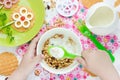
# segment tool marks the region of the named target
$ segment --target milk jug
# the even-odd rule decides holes
[[[106,35],[111,33],[117,29],[119,21],[118,13],[115,11],[114,7],[111,6],[105,3],[101,2],[99,3],[98,3],[94,5],[90,8],[89,8],[88,12],[86,16],[86,21],[85,19],[86,24],[90,31],[94,33],[94,34],[101,35]]]

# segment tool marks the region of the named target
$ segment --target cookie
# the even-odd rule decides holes
[[[113,5],[116,7],[120,5],[120,0],[116,0],[115,4]]]
[[[20,0],[0,0],[0,5],[3,5],[4,9],[8,10],[6,9],[12,9],[16,7],[18,5],[19,1]]]
[[[36,69],[34,72],[35,75],[38,76],[39,76],[41,72],[39,71],[41,70]]]
[[[89,8],[93,5],[99,2],[103,2],[103,0],[81,0],[82,4],[87,8]]]
[[[16,69],[18,66],[18,62],[17,57],[12,53],[8,52],[4,52],[0,54],[0,75],[7,76],[11,75],[12,74],[15,69],[16,71]]]
[[[34,15],[32,11],[32,10],[29,9],[25,7],[21,7],[19,8],[12,13],[12,21],[15,21],[12,27],[17,31],[20,32],[24,32],[30,30],[33,26],[35,18],[34,19]]]

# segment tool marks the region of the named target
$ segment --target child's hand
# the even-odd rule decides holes
[[[21,68],[19,69],[25,70],[24,75],[26,74],[27,76],[35,67],[35,65],[39,63],[43,58],[43,56],[41,55],[37,55],[36,57],[36,47],[39,37],[37,37],[34,39],[33,40],[29,46],[29,47],[26,54],[24,56],[20,65],[18,69]]]
[[[36,57],[36,46],[39,39],[39,37],[35,37],[37,38],[34,38],[29,47],[27,52],[24,56],[18,68],[8,79],[9,80],[26,80],[27,77],[30,73],[31,72],[33,71],[37,63],[39,63],[43,58],[43,56],[41,55],[37,55]]]
[[[114,67],[111,61],[111,60],[105,51],[97,50],[87,50],[82,52],[82,57],[78,57],[77,60],[77,61],[83,65],[85,69],[86,69],[96,75],[102,78],[102,80],[120,80],[120,79],[117,72]]]

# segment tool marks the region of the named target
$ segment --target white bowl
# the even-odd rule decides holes
[[[76,46],[78,48],[75,48],[77,53],[75,54],[80,55],[81,55],[82,47],[79,39],[77,35],[73,32],[69,30],[62,28],[56,28],[52,29],[44,33],[41,37],[38,43],[37,48],[37,55],[42,53],[42,48],[46,40],[51,37],[55,35],[56,34],[62,34],[66,36],[70,36],[73,40],[74,42],[75,40]],[[51,67],[47,65],[47,64],[44,60],[41,62],[41,66],[47,70],[48,71],[55,74],[62,74],[67,73],[71,71],[79,65],[79,63],[78,62],[74,60],[72,64],[70,66],[60,69],[56,69]]]

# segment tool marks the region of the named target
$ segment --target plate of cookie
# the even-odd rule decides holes
[[[29,41],[38,33],[41,28],[44,21],[45,11],[44,5],[42,0],[33,0],[35,1],[29,0],[0,0],[0,45],[5,46],[18,46],[23,44]]]

